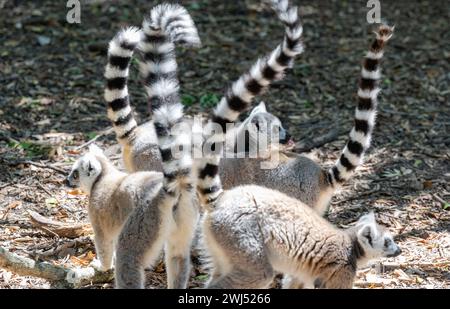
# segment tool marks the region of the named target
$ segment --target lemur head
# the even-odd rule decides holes
[[[357,240],[364,251],[364,258],[368,260],[383,257],[394,257],[400,255],[402,251],[394,241],[392,236],[387,229],[377,223],[373,212],[372,212],[361,217],[357,222],[355,227]]]
[[[67,186],[72,187],[80,187],[85,193],[89,194],[93,185],[101,173],[102,171],[102,166],[98,158],[101,157],[105,157],[102,150],[98,146],[91,144],[87,153],[82,156],[73,164],[72,169],[66,180]]]
[[[269,145],[280,144],[282,149],[287,150],[293,147],[294,143],[289,133],[283,126],[279,118],[272,114],[267,111],[266,106],[264,102],[260,102],[256,107],[254,107],[250,114],[244,121],[242,124],[242,128],[249,130],[250,136],[254,136],[256,139],[257,134],[266,138]]]

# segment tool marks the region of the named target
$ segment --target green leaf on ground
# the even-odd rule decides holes
[[[94,139],[97,135],[97,133],[95,132],[89,132],[85,134],[87,140],[91,140]]]
[[[201,281],[205,281],[210,277],[206,274],[202,274],[197,276],[193,279],[195,279]]]
[[[193,95],[185,94],[181,97],[182,104],[185,106],[191,106],[195,103],[196,99]]]
[[[204,108],[211,108],[216,106],[219,101],[219,96],[215,94],[205,94],[200,97],[200,106]]]

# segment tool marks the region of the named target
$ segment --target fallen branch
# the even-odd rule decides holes
[[[354,284],[355,287],[368,288],[379,287],[383,287],[386,285],[382,282],[375,282],[359,281],[355,281]]]
[[[439,202],[443,205],[445,205],[448,203],[436,194],[432,194],[433,197]]]
[[[19,275],[24,276],[32,276],[42,278],[50,281],[53,283],[66,288],[76,288],[87,284],[112,282],[113,278],[113,271],[111,270],[104,272],[98,271],[92,267],[78,268],[71,269],[46,262],[35,261],[29,258],[20,256],[11,252],[0,246],[0,267]]]
[[[92,234],[92,229],[89,224],[74,224],[62,223],[45,217],[41,215],[34,211],[28,210],[28,214],[30,215],[30,221],[34,226],[51,235],[54,236],[56,235],[60,237],[75,238],[86,235]]]
[[[409,268],[413,267],[422,268],[430,268],[450,266],[450,261],[447,261],[443,262],[439,262],[431,263],[433,262],[427,263],[419,263],[421,262],[413,263],[381,263],[380,268],[385,271],[388,270],[392,270],[400,268]]]

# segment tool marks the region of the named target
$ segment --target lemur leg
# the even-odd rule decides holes
[[[187,286],[191,269],[191,259],[190,259],[192,244],[195,234],[199,216],[197,207],[192,200],[192,193],[181,194],[179,202],[175,207],[173,213],[173,218],[174,220],[170,235],[165,245],[165,259],[167,274],[167,284],[169,289],[185,289]]]
[[[316,288],[337,289],[352,289],[354,280],[356,272],[351,266],[343,266],[336,269],[332,269],[327,274],[320,276],[325,279],[316,280],[315,285]]]
[[[94,267],[100,269],[98,270],[105,271],[111,269],[113,264],[114,244],[114,238],[112,233],[106,233],[102,230],[98,228],[94,228],[94,239],[95,247],[96,251],[97,261],[94,260],[93,265]]]
[[[157,205],[161,202],[161,198],[155,198],[150,204],[140,208],[136,208],[127,220],[119,236],[116,253],[115,282],[116,288],[144,288],[145,281],[144,276],[144,269],[148,266],[154,264],[160,254],[169,231],[169,225],[167,218],[170,213],[161,211]]]
[[[228,227],[223,229],[220,216],[210,223],[209,230],[205,230],[207,245],[212,257],[213,266],[216,271],[207,285],[207,288],[228,288],[232,289],[255,288],[266,288],[273,281],[275,274],[267,255],[263,236],[258,223],[256,217],[248,217],[239,222],[233,220],[236,226],[237,234],[233,228]],[[223,272],[219,277],[218,272]],[[247,216],[240,216],[241,219]],[[237,236],[239,234],[246,237]]]

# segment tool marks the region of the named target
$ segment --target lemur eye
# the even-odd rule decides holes
[[[386,238],[384,242],[384,246],[387,247],[391,244],[391,239],[387,238]]]
[[[75,170],[72,175],[72,176],[74,179],[78,179],[79,175],[78,170]]]

